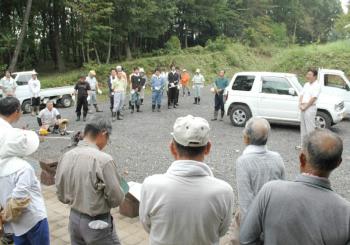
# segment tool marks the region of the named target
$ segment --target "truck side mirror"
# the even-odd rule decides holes
[[[293,88],[289,88],[288,93],[290,94],[288,95],[296,96],[297,95],[295,89]]]

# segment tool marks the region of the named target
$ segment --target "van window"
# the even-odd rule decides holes
[[[252,88],[254,83],[255,77],[256,76],[237,76],[233,84],[232,88],[233,90],[246,91],[251,91]]]
[[[17,83],[19,86],[23,85],[27,85],[28,81],[30,80],[32,76],[29,74],[27,75],[19,75],[17,82]]]
[[[344,89],[348,89],[348,87],[345,81],[342,77],[337,75],[325,74],[324,77],[324,82],[325,86],[332,87],[334,87]]]
[[[282,77],[262,77],[262,93],[274,94],[285,95],[289,95],[289,89],[292,88],[293,88],[287,79]]]

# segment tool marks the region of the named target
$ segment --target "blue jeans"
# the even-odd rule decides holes
[[[161,103],[162,95],[162,91],[160,90],[153,90],[152,93],[152,105],[159,105],[160,107]]]
[[[138,92],[134,92],[136,93],[131,94],[131,105],[134,105],[139,106],[141,104],[140,101],[140,96]]]
[[[47,219],[45,218],[37,223],[35,226],[26,233],[20,236],[13,236],[15,245],[49,245],[50,243],[49,227]]]

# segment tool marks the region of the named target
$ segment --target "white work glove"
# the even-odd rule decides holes
[[[96,230],[100,230],[105,229],[109,227],[109,224],[107,222],[100,220],[95,220],[88,223],[89,228]]]
[[[100,96],[102,94],[102,90],[98,89],[97,91]]]

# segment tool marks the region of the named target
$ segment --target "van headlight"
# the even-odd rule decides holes
[[[338,112],[343,110],[344,108],[344,102],[342,102],[340,103],[335,105],[335,111],[337,111]]]

